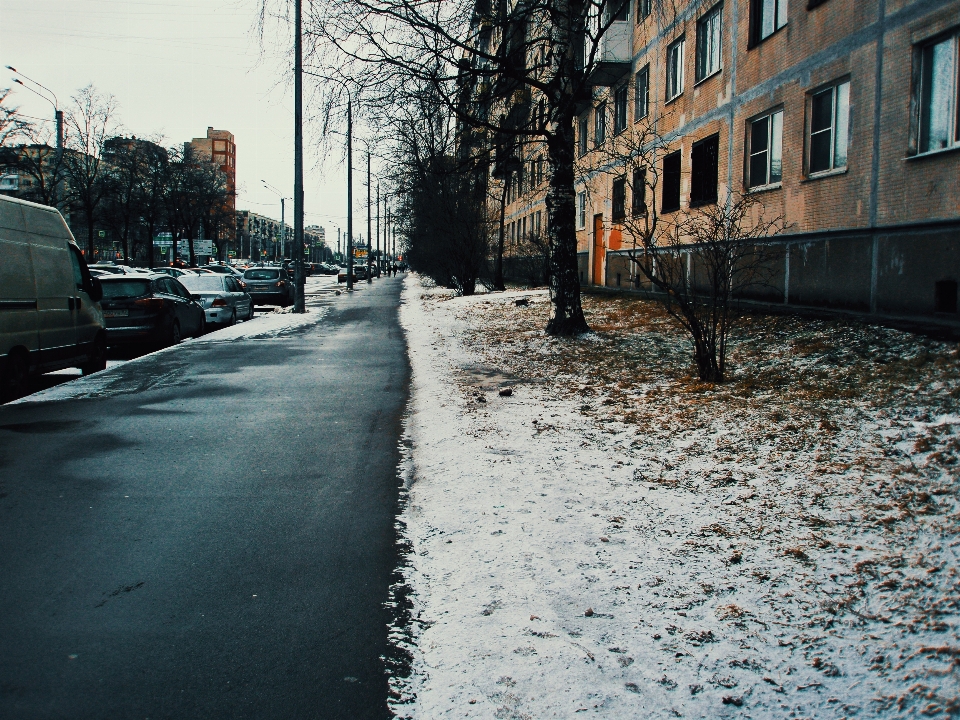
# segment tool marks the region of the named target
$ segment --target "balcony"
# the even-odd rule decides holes
[[[628,21],[614,21],[601,38],[596,49],[594,64],[591,72],[587,79],[587,84],[591,86],[610,87],[614,85],[630,72],[632,57],[632,24]],[[589,38],[585,42],[584,56],[589,59],[592,44]]]

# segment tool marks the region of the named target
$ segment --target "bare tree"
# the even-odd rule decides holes
[[[8,99],[10,88],[1,88],[0,93],[0,147],[5,147],[26,141],[33,135],[33,126],[30,121],[21,115],[18,107],[14,107],[9,104]]]
[[[166,203],[167,222],[176,248],[181,239],[187,239],[190,266],[197,266],[195,243],[201,230],[211,231],[211,217],[217,210],[226,206],[227,198],[227,179],[222,170],[203,160],[197,160],[173,148],[170,152],[171,160],[167,176]]]
[[[115,135],[117,105],[113,96],[100,93],[93,85],[88,85],[73,95],[73,109],[65,115],[65,144],[67,149],[63,155],[64,171],[68,184],[69,201],[83,216],[87,232],[88,257],[93,258],[95,254],[94,234],[96,221],[107,187],[104,178],[103,150],[107,140]]]
[[[553,335],[573,335],[588,329],[581,309],[574,208],[574,120],[579,102],[590,94],[589,75],[598,64],[598,45],[627,0],[529,0],[517,3],[501,0],[336,0],[311,4],[307,26],[314,44],[311,60],[320,75],[341,78],[365,94],[367,108],[375,119],[394,113],[408,102],[409,87],[419,90],[424,82],[446,101],[450,112],[472,136],[465,142],[480,157],[494,147],[508,153],[519,144],[535,141],[543,145],[547,162],[547,235],[550,245],[552,315],[546,330]],[[490,158],[496,168],[509,164],[510,156]]]

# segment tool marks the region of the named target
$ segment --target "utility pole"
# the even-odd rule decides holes
[[[279,262],[285,254],[285,198],[281,197],[281,216],[280,239],[279,247],[275,252],[275,260]]]
[[[368,147],[367,154],[367,187],[368,191],[367,204],[367,283],[372,284],[372,254],[371,231],[371,155]]]
[[[295,138],[295,172],[294,195],[295,231],[295,278],[296,292],[294,306],[294,313],[305,313],[305,289],[303,232],[304,210],[303,165],[302,90],[302,0],[296,0],[295,9]]]
[[[376,218],[376,242],[378,258],[378,263],[381,273],[383,272],[384,268],[383,256],[380,250],[380,194],[379,181],[377,185],[376,204],[377,209]]]
[[[347,212],[347,290],[353,290],[353,229],[352,176],[352,99],[348,91],[347,122],[347,201],[348,205]]]

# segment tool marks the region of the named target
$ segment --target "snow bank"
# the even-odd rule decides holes
[[[687,342],[654,313],[638,326],[638,308],[607,300],[586,299],[593,333],[576,341],[556,341],[542,334],[549,306],[545,293],[527,293],[524,308],[512,297],[454,298],[422,289],[413,276],[406,283],[401,318],[410,346],[413,392],[406,432],[412,455],[408,502],[400,520],[410,549],[405,575],[413,605],[411,625],[394,632],[414,658],[411,675],[391,679],[397,715],[421,718],[673,717],[842,718],[865,712],[890,717],[960,713],[957,696],[958,530],[956,466],[960,443],[958,417],[949,409],[960,394],[960,376],[953,348],[892,331],[778,319],[746,323],[757,342],[742,342],[732,355],[734,382],[720,388],[704,387],[687,377]],[[859,386],[843,362],[865,375]]]

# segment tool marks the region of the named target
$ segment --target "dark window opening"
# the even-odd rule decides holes
[[[695,206],[716,203],[718,198],[718,173],[719,135],[714,135],[693,145],[691,157],[691,191],[690,202],[691,206]]]
[[[650,15],[652,0],[637,0],[637,21],[638,23]]]
[[[598,105],[595,110],[595,144],[599,146],[604,143],[606,135],[606,104],[605,102]]]
[[[627,21],[629,18],[629,0],[622,0],[619,6],[614,5],[616,8],[613,13],[613,21]]]
[[[624,85],[617,89],[614,94],[614,134],[616,135],[626,130],[627,124],[628,86]]]
[[[621,287],[621,273],[616,273],[616,283],[617,287]]]
[[[625,219],[626,182],[626,177],[619,177],[613,180],[612,199],[612,219],[615,221]]]
[[[681,152],[677,151],[664,157],[663,166],[661,212],[666,213],[680,210],[681,180]]]
[[[957,305],[958,285],[956,281],[948,280],[935,282],[935,313],[942,313],[957,314]]]
[[[646,168],[634,168],[633,173],[632,196],[632,215],[635,217],[647,216],[646,193]]]

